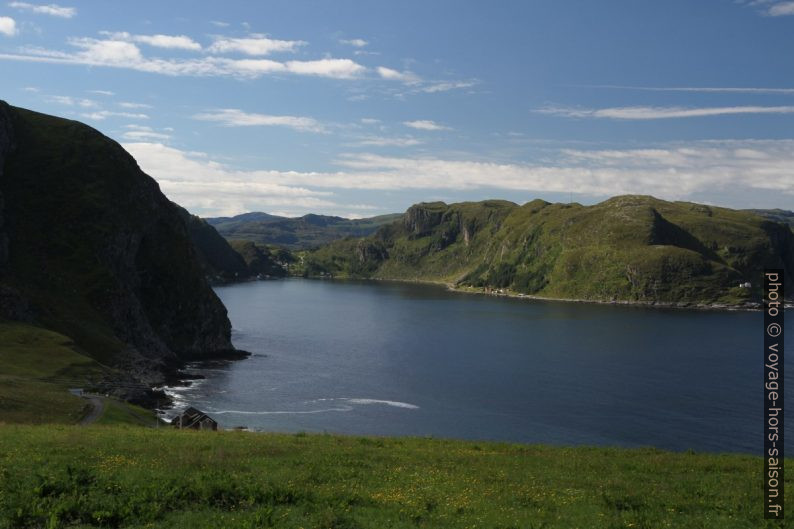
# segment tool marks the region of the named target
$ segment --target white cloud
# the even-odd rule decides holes
[[[624,120],[644,120],[701,117],[743,114],[789,114],[794,113],[794,106],[745,106],[690,108],[682,107],[653,107],[643,106],[596,109],[548,106],[534,111],[538,113],[574,118],[602,118]]]
[[[794,95],[794,88],[751,87],[650,87],[619,85],[583,85],[587,88],[598,88],[628,90],[670,92],[720,93],[734,93],[765,94]]]
[[[326,190],[314,190],[290,184],[289,177],[293,172],[259,171],[239,171],[210,160],[201,153],[189,153],[157,143],[137,142],[123,145],[136,159],[144,171],[156,179],[168,197],[192,211],[200,212],[206,216],[235,214],[275,207],[285,209],[300,208],[307,211],[330,210],[344,211],[347,207],[327,199],[333,194]]]
[[[104,120],[109,117],[122,117],[130,119],[150,119],[147,114],[140,113],[118,112],[102,110],[96,112],[80,114],[83,118],[98,121]]]
[[[129,69],[172,76],[228,76],[242,78],[257,78],[267,74],[280,73],[290,73],[298,75],[309,75],[341,79],[351,79],[366,71],[365,67],[349,59],[326,59],[307,61],[290,61],[285,63],[264,59],[231,59],[223,57],[211,56],[192,59],[174,59],[146,58],[134,43],[123,40],[102,40],[90,38],[74,38],[69,40],[70,44],[79,49],[74,53],[38,48],[25,48],[18,54],[0,53],[0,59],[23,61],[99,66]]]
[[[68,96],[64,96],[55,95],[51,96],[47,96],[45,99],[47,102],[56,103],[68,106],[79,106],[85,108],[89,108],[96,107],[97,103],[93,100],[82,98],[75,98]]]
[[[358,38],[354,39],[351,39],[347,40],[342,38],[339,42],[342,44],[348,45],[360,48],[365,47],[368,45],[368,41]]]
[[[320,59],[322,60],[304,61],[290,61],[286,63],[287,70],[292,73],[304,75],[311,75],[343,79],[355,78],[367,69],[363,66],[349,59]]]
[[[15,20],[12,18],[4,16],[0,16],[0,34],[11,37],[17,35],[18,31]]]
[[[293,179],[300,184],[377,189],[431,188],[470,189],[482,187],[541,192],[574,192],[599,196],[632,193],[650,194],[669,199],[683,199],[698,193],[711,193],[721,191],[743,197],[760,190],[769,190],[794,196],[794,174],[789,169],[794,163],[794,140],[758,140],[705,142],[655,149],[599,150],[594,151],[574,150],[563,151],[553,163],[541,165],[525,164],[503,164],[467,161],[386,157],[370,154],[340,156],[339,165],[348,169],[350,173],[335,173],[322,179],[313,178]]]
[[[89,63],[93,63],[99,65],[105,64],[110,65],[131,65],[143,63],[143,57],[138,47],[133,43],[122,40],[100,40],[89,38],[73,38],[68,41],[73,46],[82,50],[75,58],[79,60],[82,59]],[[51,55],[55,58],[61,57],[68,58],[68,54],[55,53]]]
[[[39,5],[22,2],[14,1],[7,4],[11,7],[16,9],[29,11],[38,14],[42,14],[64,18],[71,18],[75,16],[77,12],[76,8],[72,7],[63,7],[56,4]]]
[[[794,15],[794,1],[787,1],[785,2],[776,3],[769,7],[766,13],[771,16],[779,16]]]
[[[173,36],[157,34],[158,35],[138,35],[134,37],[135,41],[144,43],[156,47],[172,49],[181,49],[195,51],[201,51],[201,45],[189,37],[182,35]]]
[[[301,131],[316,132],[324,132],[324,126],[314,118],[283,115],[271,115],[252,113],[246,113],[238,109],[219,109],[194,115],[193,118],[199,120],[216,122],[226,126],[234,127],[238,126],[281,126],[290,128]]]
[[[387,67],[379,66],[376,70],[382,79],[393,80],[409,83],[416,83],[420,81],[420,78],[415,74],[409,71],[401,72]]]
[[[236,52],[254,56],[268,55],[272,53],[285,52],[294,52],[297,48],[308,44],[304,41],[295,41],[270,39],[263,36],[256,36],[248,38],[217,38],[213,44],[207,50],[213,53],[225,53]]]
[[[361,123],[369,125],[381,123],[381,120],[373,118],[361,118],[360,121]]]
[[[543,164],[481,162],[477,161],[384,156],[369,153],[341,155],[336,162],[340,171],[312,172],[261,170],[241,171],[213,161],[206,155],[186,152],[155,143],[136,143],[125,145],[146,172],[157,179],[170,198],[191,209],[200,207],[215,211],[232,210],[237,212],[261,210],[264,205],[307,208],[315,211],[348,208],[327,200],[334,189],[381,190],[433,189],[466,190],[482,188],[511,190],[529,193],[570,192],[599,197],[629,193],[650,194],[666,199],[687,199],[700,194],[720,193],[736,197],[737,204],[745,204],[755,194],[772,192],[794,198],[794,140],[723,140],[672,144],[650,149],[594,150],[562,150],[554,160]]]
[[[470,88],[477,83],[474,81],[432,81],[419,88],[419,91],[429,93],[445,92],[450,90]]]
[[[225,28],[230,26],[230,24],[226,22],[220,21],[216,21],[212,20],[214,21],[210,21],[210,25],[211,24],[217,27],[221,27]]]
[[[170,135],[149,130],[131,130],[123,133],[122,136],[125,140],[130,140],[135,142],[148,141],[166,141],[170,139]]]
[[[365,137],[359,140],[356,144],[362,146],[375,146],[384,147],[388,146],[399,147],[405,147],[418,145],[424,142],[412,137],[372,137]]]
[[[101,34],[107,37],[111,40],[117,40],[142,43],[150,46],[168,49],[179,49],[193,51],[200,51],[202,48],[200,44],[189,37],[184,35],[165,35],[161,34],[151,35],[133,35],[127,32],[112,32],[102,31]]]
[[[130,109],[148,109],[152,108],[152,106],[148,104],[141,103],[127,102],[120,102],[119,105],[120,107]]]
[[[418,94],[425,93],[431,94],[469,88],[477,84],[476,80],[460,81],[424,80],[414,73],[409,71],[401,72],[388,68],[378,66],[377,71],[381,78],[388,80],[400,81],[405,85],[404,88],[389,91],[394,95],[401,97]]]
[[[115,95],[115,93],[111,91],[103,90],[90,90],[87,92],[99,95],[107,96],[111,96]]]
[[[403,122],[404,125],[415,129],[431,131],[451,130],[450,127],[445,126],[438,124],[431,120],[416,120],[414,121],[409,121]]]
[[[648,193],[667,198],[683,198],[693,193],[712,190],[753,189],[767,189],[794,195],[794,174],[789,170],[794,162],[794,140],[736,140],[732,141],[715,141],[653,149],[603,150],[565,150],[554,164],[539,165],[525,164],[509,164],[428,158],[389,157],[366,153],[342,155],[336,162],[346,170],[335,172],[313,173],[289,171],[261,171],[235,172],[211,161],[214,168],[228,175],[244,175],[250,179],[274,185],[295,185],[324,188],[367,189],[471,189],[483,187],[530,191],[569,191],[600,196],[627,193]]]

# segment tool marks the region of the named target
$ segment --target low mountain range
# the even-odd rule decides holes
[[[349,219],[332,216],[310,214],[300,217],[292,218],[277,216],[259,212],[252,212],[230,217],[205,218],[221,235],[230,240],[247,240],[261,244],[277,246],[292,250],[299,250],[315,248],[345,237],[362,237],[372,234],[380,227],[402,218],[402,214],[390,214],[362,219]]]
[[[783,223],[788,225],[794,230],[794,211],[779,209],[749,209],[744,211],[752,212],[773,221]]]

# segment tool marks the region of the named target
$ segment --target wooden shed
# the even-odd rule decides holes
[[[210,430],[215,431],[218,429],[218,425],[216,421],[203,412],[193,407],[189,407],[177,416],[172,419],[171,424],[177,428],[184,429]]]

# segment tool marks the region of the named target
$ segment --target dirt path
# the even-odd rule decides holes
[[[83,396],[90,404],[91,408],[87,414],[83,417],[79,423],[82,427],[93,423],[99,419],[102,415],[104,410],[104,404],[103,399],[93,396]]]

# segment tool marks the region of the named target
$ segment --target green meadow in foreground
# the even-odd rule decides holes
[[[761,460],[755,456],[673,453],[653,449],[571,448],[407,438],[380,439],[324,435],[180,431],[123,426],[32,426],[6,425],[0,428],[0,528],[48,527],[291,528],[399,528],[428,527],[471,528],[718,528],[779,527],[762,519]]]

